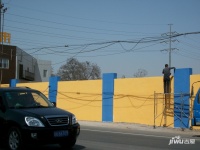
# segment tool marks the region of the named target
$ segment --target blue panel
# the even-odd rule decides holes
[[[192,118],[191,121],[191,125],[194,126],[195,124],[194,118]]]
[[[187,68],[185,69],[176,69],[174,76],[174,86],[175,84],[174,91],[176,93],[189,93],[190,91],[190,75],[192,74],[192,70],[191,68]]]
[[[58,85],[57,84],[60,79],[60,77],[54,76],[55,77],[50,77],[49,80],[49,100],[54,103],[56,103],[57,91]]]
[[[117,74],[115,73],[106,73],[108,74],[103,74],[103,89],[102,94],[103,92],[102,99],[103,97],[102,102],[102,121],[113,122],[113,102],[114,86],[114,79],[117,78]]]
[[[195,97],[193,109],[193,123],[192,121],[193,125],[192,123],[193,127],[195,125],[200,125],[200,87]]]
[[[10,82],[10,87],[16,87],[16,85],[18,82],[18,80],[16,79],[11,79]]]
[[[189,111],[189,107],[190,87],[190,76],[192,73],[192,69],[190,68],[186,68],[182,69],[176,69],[174,76],[174,113],[174,127],[187,128],[189,128],[189,115],[190,115]]]
[[[195,118],[195,125],[200,126],[200,118]]]

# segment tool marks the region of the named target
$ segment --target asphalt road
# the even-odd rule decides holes
[[[120,127],[120,128],[113,126],[102,126],[104,127],[98,126],[89,126],[85,125],[81,125],[81,133],[78,139],[76,145],[71,149],[74,150],[134,150],[132,149],[141,150],[161,150],[166,149],[173,150],[177,149],[186,150],[190,149],[192,150],[196,150],[200,148],[200,132],[184,133],[186,132],[177,132],[173,130],[155,130],[141,130],[143,129],[138,130],[133,128],[128,128]],[[185,142],[192,140],[196,142],[193,144],[177,144],[171,143],[170,145],[170,139],[171,141],[174,136],[179,136],[179,138]],[[37,149],[50,150],[58,150],[60,149],[59,145],[48,145],[46,146],[36,147]],[[1,147],[1,150],[5,149]]]

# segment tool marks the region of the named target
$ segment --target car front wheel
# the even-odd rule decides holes
[[[11,150],[18,150],[22,148],[22,140],[20,131],[17,127],[14,127],[10,128],[10,129],[8,133],[7,144],[8,149]]]

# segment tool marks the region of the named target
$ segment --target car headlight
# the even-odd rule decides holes
[[[25,121],[28,126],[37,127],[44,127],[43,123],[38,119],[33,117],[30,117],[26,116],[25,119]]]
[[[75,116],[73,114],[72,119],[72,125],[77,123],[77,120]]]

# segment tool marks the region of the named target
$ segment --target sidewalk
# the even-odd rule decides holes
[[[81,124],[79,125],[87,126],[100,127],[105,128],[103,127],[116,128],[124,129],[135,130],[149,131],[158,132],[170,132],[174,133],[172,132],[178,133],[196,135],[200,135],[200,130],[197,130],[193,129],[193,130],[185,128],[183,129],[179,128],[165,127],[155,127],[141,124],[129,123],[120,123],[108,122],[104,122],[88,121],[77,121]]]

